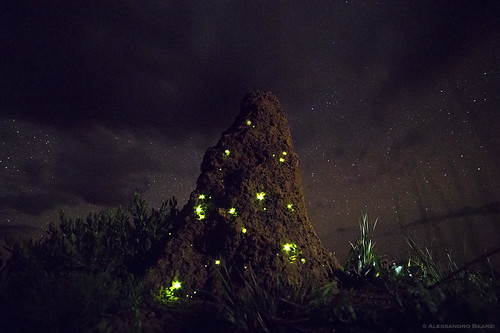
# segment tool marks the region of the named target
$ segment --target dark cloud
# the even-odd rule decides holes
[[[54,172],[56,176],[53,186],[57,190],[62,192],[71,197],[77,197],[88,203],[98,205],[117,205],[126,203],[134,189],[143,190],[148,182],[147,175],[159,170],[162,164],[154,156],[144,143],[138,140],[135,144],[129,145],[117,141],[111,133],[101,129],[92,131],[81,137],[69,138],[61,149],[54,163]]]
[[[356,7],[341,3],[296,4],[223,1],[196,3],[181,1],[128,1],[30,1],[2,3],[0,41],[3,47],[1,113],[11,117],[19,117],[60,127],[70,127],[99,124],[112,127],[157,128],[170,138],[186,138],[186,130],[213,135],[206,123],[219,124],[224,128],[234,116],[239,101],[246,91],[259,87],[272,89],[288,103],[298,105],[327,89],[353,84],[350,77],[353,71],[358,73],[358,85],[371,78],[362,73],[368,69],[375,72],[380,64],[386,72],[384,81],[371,93],[372,105],[377,110],[401,89],[414,89],[425,84],[446,70],[453,61],[473,46],[489,38],[490,28],[495,28],[495,3],[457,3],[453,1],[432,1],[414,4],[366,4]]]
[[[372,106],[375,110],[374,118],[382,119],[384,115],[384,109],[391,100],[401,92],[411,91],[416,94],[420,94],[431,85],[433,81],[447,73],[454,66],[461,62],[469,54],[486,43],[490,45],[492,52],[499,52],[500,24],[499,25],[500,7],[497,2],[458,2],[450,0],[408,3],[392,8],[394,15],[389,15],[385,17],[389,30],[393,33],[385,41],[393,39],[393,46],[386,52],[381,52],[387,65],[386,78],[382,81],[372,97]],[[386,43],[380,43],[380,47]]]
[[[11,209],[31,215],[38,215],[46,210],[68,205],[89,204],[110,206],[128,203],[134,190],[144,190],[150,181],[149,176],[166,169],[165,164],[170,165],[170,161],[164,163],[164,156],[155,154],[150,138],[146,141],[139,136],[110,130],[103,127],[86,128],[70,132],[62,131],[50,131],[50,145],[30,143],[25,142],[37,137],[37,131],[24,123],[16,122],[19,127],[5,128],[0,137],[1,143],[11,150],[0,153],[2,193],[0,197],[0,209]],[[50,129],[41,127],[41,132],[46,133]],[[19,128],[19,134],[12,136],[12,132],[16,133],[16,128]],[[18,139],[22,135],[24,139]]]
[[[248,17],[242,26],[238,24],[245,9],[229,6],[224,7],[213,5],[207,7],[208,12],[201,11],[199,7],[181,2],[160,3],[155,1],[85,2],[28,1],[4,6],[1,19],[4,23],[1,37],[7,66],[2,66],[2,114],[12,117],[19,117],[60,127],[92,125],[96,123],[114,127],[120,126],[163,129],[165,135],[172,138],[185,136],[186,128],[203,132],[208,121],[214,123],[223,122],[242,96],[251,86],[252,77],[273,77],[269,69],[280,60],[271,54],[275,36],[270,25],[262,26]],[[270,45],[256,48],[254,44],[269,41]],[[240,35],[241,29],[249,32]],[[240,9],[234,14],[230,9]],[[247,29],[254,24],[255,29]],[[195,113],[196,117],[186,116]]]
[[[421,225],[428,224],[434,224],[452,219],[456,219],[466,217],[478,215],[496,215],[500,214],[500,201],[495,201],[476,207],[472,207],[468,206],[449,213],[445,215],[434,216],[421,218],[407,225],[410,226]]]
[[[13,195],[4,196],[0,197],[0,209],[13,209],[20,212],[32,215],[38,215],[46,210],[66,204],[71,203],[73,200],[64,195],[53,191],[37,192],[24,193],[20,193]]]

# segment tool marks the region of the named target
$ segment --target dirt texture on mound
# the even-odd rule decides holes
[[[197,181],[197,188],[191,194],[188,202],[181,212],[179,223],[172,237],[166,245],[163,255],[149,276],[148,283],[153,290],[169,289],[171,294],[176,294],[180,297],[189,297],[202,290],[217,295],[220,291],[220,278],[216,272],[225,266],[233,283],[249,276],[250,267],[263,288],[275,286],[278,277],[281,283],[298,286],[305,282],[318,284],[333,281],[340,266],[334,255],[323,247],[307,216],[298,163],[298,156],[295,151],[284,111],[277,98],[271,92],[253,91],[245,95],[238,117],[232,126],[223,133],[217,144],[206,152],[201,167],[201,174]]]

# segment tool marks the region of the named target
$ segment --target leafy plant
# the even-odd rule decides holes
[[[378,276],[382,270],[381,259],[375,250],[375,244],[372,239],[375,228],[377,224],[377,219],[371,229],[371,231],[367,214],[364,214],[359,222],[360,228],[360,236],[354,244],[350,243],[351,247],[346,260],[344,267],[346,273],[361,276]]]
[[[1,272],[0,295],[0,321],[4,327],[17,327],[21,331],[69,331],[74,332],[90,330],[96,327],[105,327],[110,315],[118,315],[134,319],[127,323],[127,331],[137,330],[141,325],[142,317],[140,311],[143,295],[142,275],[157,258],[162,245],[172,235],[174,222],[178,212],[175,199],[167,201],[158,210],[152,209],[148,214],[148,204],[136,193],[128,214],[122,209],[90,215],[86,218],[68,218],[61,213],[59,225],[51,223],[47,232],[48,236],[40,241],[26,240],[8,245],[11,257]]]

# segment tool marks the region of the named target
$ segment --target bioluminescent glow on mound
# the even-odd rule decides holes
[[[180,298],[174,294],[175,291],[180,289],[183,287],[182,286],[181,282],[176,279],[175,278],[172,282],[171,286],[168,288],[161,286],[155,298],[157,301],[163,304],[170,304],[175,303]]]
[[[177,290],[175,289],[180,289],[181,287],[182,286],[180,281],[176,280],[175,280],[171,282],[173,283],[172,284],[170,288],[168,288],[172,291]]]
[[[298,246],[294,243],[288,243],[284,244],[282,249],[286,254],[288,257],[288,258],[292,263],[295,262],[298,257],[298,256],[303,252],[299,250]],[[305,259],[303,257],[300,262],[305,263]]]
[[[228,213],[236,217],[237,216],[237,212],[235,208],[233,207],[231,207],[228,211]]]
[[[198,219],[198,220],[202,220],[206,217],[205,212],[205,207],[201,205],[199,205],[195,207],[195,214],[197,215]]]
[[[256,196],[257,200],[261,201],[265,199],[264,198],[266,194],[267,193],[261,192],[257,193]]]

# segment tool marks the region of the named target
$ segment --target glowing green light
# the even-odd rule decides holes
[[[304,264],[306,261],[304,258],[301,258],[301,262]]]
[[[280,159],[279,157],[279,161],[282,163],[285,162],[285,159],[281,157]]]
[[[200,200],[203,200],[207,197],[203,194],[200,194],[199,197]]]
[[[158,302],[165,304],[170,304],[175,303],[179,299],[174,293],[175,290],[181,289],[182,285],[181,286],[181,282],[176,279],[174,281],[173,279],[171,286],[168,288],[161,286],[155,298]]]
[[[230,154],[230,150],[226,149],[224,152],[225,157],[226,156],[229,156]]]
[[[289,203],[288,205],[287,203],[287,208],[292,211],[294,211],[293,206],[293,204]]]
[[[170,288],[168,288],[172,291],[177,290],[175,289],[180,289],[181,287],[181,282],[177,281],[179,280],[175,280],[171,282],[173,283],[172,284]]]
[[[250,120],[246,120],[246,124],[250,126],[252,123]]]
[[[199,220],[201,220],[205,218],[206,217],[205,212],[205,207],[201,205],[199,205],[195,207],[195,212],[198,217]]]
[[[283,245],[283,251],[285,251],[287,255],[290,262],[294,262],[297,258],[302,252],[303,251],[299,251],[297,245],[294,243],[287,243]]]
[[[242,228],[242,233],[246,233],[247,231],[247,229],[246,228]]]
[[[288,152],[284,151],[283,150],[282,155],[286,156],[288,154],[286,153]]]
[[[220,265],[221,261],[219,260],[215,260],[215,265]]]
[[[264,192],[260,192],[256,194],[257,199],[260,201],[264,200],[264,198],[266,194]]]
[[[228,213],[234,216],[237,216],[237,213],[235,208],[233,207],[231,208],[230,208],[228,212],[230,212]]]

